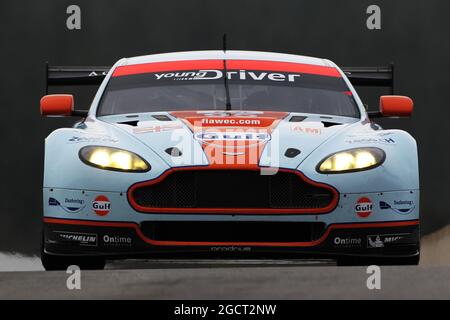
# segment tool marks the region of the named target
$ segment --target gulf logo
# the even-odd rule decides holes
[[[369,198],[365,197],[360,197],[362,198],[359,198],[355,206],[355,211],[358,216],[362,218],[366,218],[367,217],[372,213],[372,209],[373,205],[371,200]]]
[[[110,212],[111,208],[111,204],[109,200],[106,196],[102,195],[100,195],[95,198],[93,202],[92,207],[95,213],[100,216],[104,216],[108,214]]]

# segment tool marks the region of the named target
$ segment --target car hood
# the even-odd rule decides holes
[[[294,169],[318,147],[353,124],[357,123],[360,119],[319,115],[280,112],[232,111],[179,111],[177,112],[168,112],[148,113],[136,115],[119,115],[100,117],[101,122],[107,122],[106,126],[110,125],[132,137],[151,149],[171,167],[190,166],[213,166],[221,168],[280,167]]]

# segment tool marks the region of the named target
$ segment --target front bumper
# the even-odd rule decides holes
[[[413,220],[390,222],[344,223],[328,225],[321,235],[312,241],[282,242],[247,241],[243,242],[237,242],[225,241],[219,242],[175,240],[155,240],[144,234],[140,224],[132,222],[113,222],[50,218],[44,218],[44,249],[46,253],[58,255],[75,255],[79,256],[100,255],[111,259],[144,256],[151,256],[157,253],[168,253],[172,254],[185,253],[222,254],[236,253],[248,255],[262,253],[296,253],[317,256],[328,256],[333,257],[345,255],[370,256],[412,256],[418,253],[420,240],[419,225],[419,220]]]

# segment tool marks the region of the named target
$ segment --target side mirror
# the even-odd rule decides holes
[[[63,94],[53,94],[51,95],[47,95],[41,98],[40,103],[40,109],[41,115],[46,116],[83,116],[83,117],[87,115],[87,111],[78,111],[74,110],[74,99],[73,95]]]
[[[407,117],[412,115],[413,109],[413,101],[411,98],[404,96],[395,96],[381,96],[379,104],[379,112],[370,112],[368,116],[375,117]]]
[[[380,106],[379,104],[381,114],[388,117],[391,116],[403,117],[411,116],[413,109],[413,101],[411,98],[404,96],[381,96],[380,99]]]

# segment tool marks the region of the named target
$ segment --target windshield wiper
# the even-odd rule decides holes
[[[223,62],[224,66],[224,83],[226,95],[226,110],[231,110],[231,103],[229,87],[228,81],[227,66],[227,62],[225,58],[224,58]],[[225,33],[223,36],[223,50],[225,54],[226,52],[226,42],[227,38]]]

